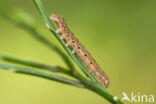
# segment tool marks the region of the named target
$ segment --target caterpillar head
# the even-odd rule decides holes
[[[59,22],[63,20],[63,17],[59,16],[61,15],[56,14],[52,14],[50,17],[50,19],[54,21],[55,22]]]

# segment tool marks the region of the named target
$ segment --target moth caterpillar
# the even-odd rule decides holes
[[[77,54],[77,55],[79,58],[89,70],[89,72],[94,74],[97,79],[107,88],[108,88],[109,84],[109,79],[102,69],[101,68],[96,62],[92,56],[90,54],[78,40],[73,34],[67,26],[66,22],[65,22],[64,18],[57,14],[54,14],[50,16],[50,19],[55,22],[58,28],[56,31],[57,34],[58,32],[61,36],[60,37],[61,40],[65,40],[66,42],[66,47],[70,47],[72,48],[72,52],[73,54]]]

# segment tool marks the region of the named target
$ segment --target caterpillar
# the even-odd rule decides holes
[[[72,48],[72,52],[73,54],[77,54],[77,55],[79,58],[88,69],[90,73],[94,74],[95,76],[102,84],[103,85],[107,88],[108,88],[110,82],[108,77],[107,76],[101,68],[96,62],[92,56],[90,54],[78,40],[73,34],[68,27],[66,23],[64,18],[57,14],[54,14],[50,16],[50,20],[54,21],[56,24],[58,28],[56,29],[56,33],[59,34],[60,34],[60,38],[61,40],[65,40],[66,44],[65,43],[66,47],[70,47]]]

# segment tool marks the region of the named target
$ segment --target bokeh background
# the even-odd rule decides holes
[[[114,95],[122,97],[122,92],[126,92],[130,96],[131,92],[149,95],[156,95],[156,11],[156,1],[154,0],[108,0],[42,0],[46,9],[48,14],[57,13],[64,16],[71,30],[85,46],[101,66],[108,75],[111,81],[110,87],[108,90]],[[40,78],[12,73],[12,72],[4,70],[0,70],[0,104],[110,104],[105,99],[87,90],[81,89]],[[42,44],[34,39],[29,33],[17,27],[5,19],[0,16],[0,53],[6,54],[12,56],[23,59],[41,62],[54,66],[58,65],[66,67],[64,63],[58,55]],[[62,48],[58,42],[45,26],[44,22],[33,3],[33,0],[7,0],[14,8],[21,8],[30,14],[36,22],[37,30],[50,41]]]

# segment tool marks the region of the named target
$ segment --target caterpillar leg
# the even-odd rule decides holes
[[[66,39],[65,38],[64,35],[61,35],[60,38],[62,40]]]
[[[75,54],[75,50],[73,48],[72,53],[73,54]]]
[[[94,71],[93,70],[89,70],[89,73],[94,73]]]
[[[57,29],[56,30],[55,32],[58,34],[61,33],[61,29],[59,28]]]
[[[65,45],[67,48],[70,44],[70,42],[67,42]]]

